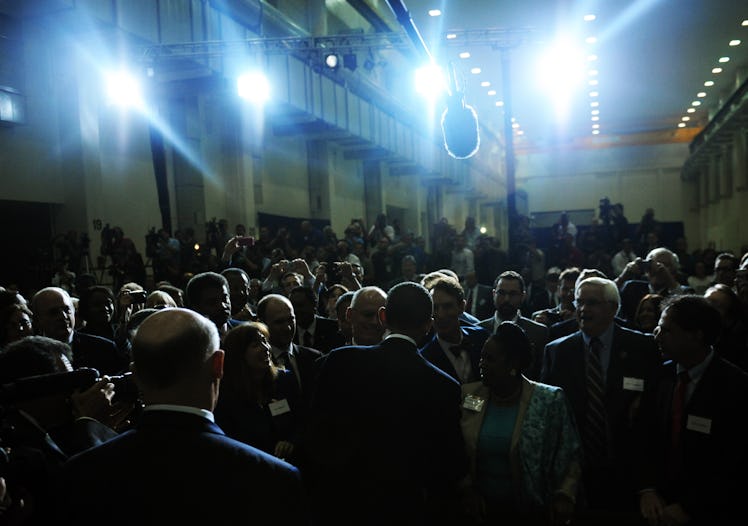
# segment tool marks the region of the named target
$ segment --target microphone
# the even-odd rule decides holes
[[[443,134],[445,148],[450,156],[456,159],[466,159],[474,155],[479,150],[480,140],[477,114],[473,107],[465,103],[463,91],[459,89],[457,82],[453,64],[451,64],[450,79],[454,85],[454,89],[449,94],[447,100],[447,106],[441,117],[441,126]]]

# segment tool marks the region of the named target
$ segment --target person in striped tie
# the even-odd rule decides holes
[[[578,283],[575,292],[576,313],[580,330],[570,335],[553,341],[546,346],[540,382],[562,387],[567,396],[580,432],[583,452],[582,497],[578,507],[579,513],[593,521],[605,520],[612,521],[627,515],[632,516],[638,513],[631,473],[633,420],[643,391],[661,361],[652,336],[618,326],[613,320],[620,306],[620,297],[614,281],[593,276]]]

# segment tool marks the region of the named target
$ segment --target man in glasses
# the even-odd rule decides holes
[[[594,513],[594,517],[601,522],[609,515],[636,511],[635,494],[628,467],[631,461],[632,421],[642,392],[660,363],[659,355],[651,336],[623,328],[613,321],[621,303],[618,288],[613,281],[598,277],[591,277],[579,282],[575,292],[576,313],[580,330],[546,345],[540,381],[545,383],[563,387],[572,408],[582,439],[585,462],[583,469],[583,484],[585,489],[587,509],[581,512]]]
[[[495,312],[493,316],[480,322],[479,326],[493,334],[501,322],[506,321],[514,322],[524,330],[531,342],[533,353],[533,363],[524,373],[531,379],[536,380],[539,374],[543,350],[548,340],[548,329],[545,325],[533,321],[521,315],[520,308],[526,296],[526,289],[524,280],[519,273],[512,271],[505,271],[497,277],[494,284],[493,293]]]

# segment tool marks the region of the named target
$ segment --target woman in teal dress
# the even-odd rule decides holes
[[[470,462],[470,474],[465,493],[465,512],[478,524],[565,524],[571,518],[576,500],[580,469],[581,450],[577,431],[563,392],[560,388],[528,380],[522,373],[532,360],[531,345],[524,331],[513,322],[503,322],[484,345],[480,362],[481,381],[463,385],[462,427]]]

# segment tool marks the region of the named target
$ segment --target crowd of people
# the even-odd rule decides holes
[[[261,230],[255,240],[240,224],[230,236],[225,222],[216,223],[208,241],[210,256],[196,268],[183,250],[187,242],[162,230],[150,240],[154,282],[137,269],[117,274],[117,286],[100,285],[92,274],[65,269],[67,279],[42,283],[34,291],[0,290],[0,447],[0,519],[10,524],[62,524],[188,522],[282,524],[742,524],[748,455],[742,441],[748,426],[739,411],[748,401],[748,254],[688,255],[680,241],[672,249],[653,243],[658,226],[649,211],[638,241],[620,233],[613,256],[600,258],[600,249],[567,259],[584,245],[566,216],[558,222],[556,248],[539,249],[530,237],[506,253],[470,219],[460,232],[445,219],[435,226],[429,254],[422,239],[379,216],[371,228],[352,220],[342,238],[305,220],[295,229]],[[119,228],[109,246],[130,246]]]

